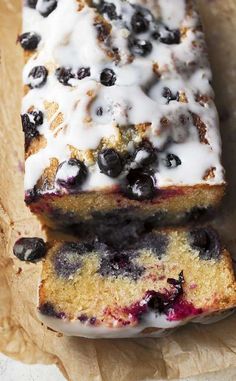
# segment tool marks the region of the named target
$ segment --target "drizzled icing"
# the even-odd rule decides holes
[[[126,144],[125,151],[132,153],[135,147],[144,139],[148,139],[160,151],[155,176],[157,187],[163,187],[176,185],[219,184],[223,183],[223,170],[220,162],[221,146],[218,128],[218,116],[212,98],[214,94],[210,85],[211,73],[206,55],[202,31],[197,31],[198,21],[197,13],[188,14],[185,0],[159,0],[153,8],[150,0],[149,9],[162,24],[160,28],[179,28],[182,33],[181,43],[171,45],[165,44],[151,38],[149,32],[138,34],[138,38],[152,41],[152,52],[145,57],[131,57],[127,42],[131,27],[131,18],[135,11],[136,1],[107,0],[116,6],[117,19],[111,21],[105,13],[104,18],[112,27],[109,39],[104,41],[98,41],[98,30],[95,26],[99,15],[95,7],[91,7],[86,4],[82,7],[77,0],[59,0],[56,9],[47,17],[42,17],[37,10],[24,6],[23,28],[24,32],[37,32],[41,37],[37,50],[26,63],[23,73],[23,81],[27,85],[29,72],[36,66],[45,66],[49,73],[44,86],[30,90],[24,97],[21,114],[28,113],[31,108],[40,110],[47,116],[46,104],[53,104],[57,110],[51,117],[44,117],[44,123],[37,128],[39,133],[46,139],[46,145],[28,157],[25,164],[25,190],[32,189],[50,164],[50,159],[56,158],[59,164],[71,157],[71,145],[77,152],[88,167],[88,176],[81,190],[93,190],[118,184],[124,173],[115,180],[101,173],[96,162],[96,152],[101,144],[112,143],[116,147],[125,127],[146,124],[145,131],[134,135],[132,142]],[[100,82],[100,75],[104,68],[111,68],[117,77],[114,86],[103,86]],[[66,86],[60,83],[54,72],[59,67],[71,68],[73,75]],[[198,130],[193,122],[192,114],[198,115],[206,127],[205,138],[209,144],[200,142]],[[181,165],[171,169],[165,166],[165,158],[168,153],[177,155],[181,161]],[[188,102],[173,100],[169,102],[162,94],[165,87],[169,88],[173,94],[183,95]],[[80,67],[90,67],[90,75],[80,80],[75,77]],[[195,99],[199,94],[210,98],[203,106]],[[188,121],[187,125],[180,126],[179,119],[184,114]],[[95,161],[88,160],[87,152],[91,150],[95,152]],[[119,58],[111,54],[111,47],[118,48]],[[60,116],[60,122],[52,129],[52,122]],[[214,177],[204,175],[214,167]],[[163,127],[163,118],[167,118],[170,122],[167,127]],[[61,191],[56,184],[51,191]],[[102,111],[101,116],[97,112],[99,107]]]
[[[61,319],[54,317],[44,315],[38,311],[38,316],[41,321],[49,327],[68,336],[80,336],[90,338],[117,338],[140,337],[161,337],[170,334],[176,328],[184,325],[189,322],[203,324],[211,324],[217,322],[226,318],[232,314],[235,310],[227,310],[218,312],[205,313],[196,318],[197,317],[189,317],[182,320],[174,321],[169,322],[164,314],[157,314],[153,312],[148,312],[143,320],[137,326],[129,327],[126,326],[117,328],[112,328],[101,326],[86,325],[78,320],[73,320]]]

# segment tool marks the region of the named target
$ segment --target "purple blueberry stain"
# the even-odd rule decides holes
[[[99,273],[104,277],[127,277],[132,279],[135,281],[142,276],[145,271],[144,267],[138,265],[134,261],[132,257],[132,253],[123,251],[116,252],[116,251],[109,250],[102,256],[100,264]]]
[[[59,277],[67,279],[73,276],[77,271],[81,269],[82,265],[82,256],[88,251],[85,245],[81,243],[71,242],[66,242],[59,248],[56,254],[53,259],[54,268],[57,275]]]
[[[90,325],[94,325],[93,326],[96,324],[97,320],[97,318],[95,317],[91,317],[89,320]]]
[[[37,4],[37,1],[39,0],[26,0],[26,5],[30,8],[35,9]]]
[[[179,299],[180,299],[183,294],[183,288],[184,278],[183,271],[181,271],[179,275],[178,279],[168,278],[166,282],[172,286],[171,290],[164,293],[153,291],[149,291],[147,295],[148,299],[148,307],[152,310],[156,311],[159,313],[164,313],[168,314],[168,311],[172,308],[173,308],[175,302]]]
[[[172,169],[170,168],[175,168],[181,165],[182,163],[182,162],[178,156],[174,154],[170,153],[169,152],[166,156],[166,157],[163,162],[166,167]]]
[[[65,86],[72,86],[70,82],[71,79],[75,79],[76,77],[77,76],[73,73],[71,68],[65,67],[58,67],[55,72],[55,74],[59,82]]]

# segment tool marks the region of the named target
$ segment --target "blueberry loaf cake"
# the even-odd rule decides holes
[[[176,230],[164,229],[143,235],[138,244],[134,244],[118,251],[98,241],[88,242],[59,241],[48,244],[46,258],[43,263],[42,277],[39,292],[39,318],[48,326],[55,330],[69,335],[89,337],[124,337],[161,335],[165,332],[191,321],[203,322],[216,314],[228,313],[236,304],[236,284],[229,253],[221,245],[217,232],[210,227],[196,228],[192,231],[182,229]],[[23,250],[22,238],[15,246],[15,254],[20,258],[27,251],[31,259],[41,256],[42,243],[30,240]]]
[[[26,62],[23,75],[25,93],[22,108],[22,124],[25,137],[25,200],[33,212],[39,215],[43,224],[56,228],[67,226],[100,226],[107,221],[119,220],[122,224],[126,218],[145,221],[150,219],[158,224],[162,220],[173,221],[191,215],[192,211],[205,212],[218,204],[224,192],[224,172],[220,161],[221,151],[217,112],[214,103],[214,95],[211,86],[211,75],[201,23],[191,0],[128,1],[124,0],[24,0],[23,32],[17,39],[24,50]]]

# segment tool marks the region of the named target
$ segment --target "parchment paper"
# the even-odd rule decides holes
[[[36,294],[41,265],[19,263],[12,255],[12,247],[15,240],[21,235],[43,235],[38,222],[29,212],[23,202],[23,137],[19,120],[21,93],[21,71],[23,62],[21,49],[16,46],[16,37],[21,28],[21,0],[0,0],[0,47],[1,51],[0,74],[0,89],[1,93],[0,110],[0,232],[1,243],[0,270],[0,350],[8,355],[26,362],[56,362],[67,378],[72,381],[136,381],[151,378],[157,380],[184,377],[236,366],[236,315],[224,321],[209,326],[191,325],[177,330],[173,335],[160,339],[104,340],[93,340],[74,338],[68,338],[47,329],[37,320],[35,313]],[[219,223],[227,244],[236,255],[235,231],[236,227],[236,202],[235,198],[236,176],[236,47],[236,0],[200,0],[199,5],[205,23],[210,54],[214,75],[214,87],[216,91],[218,108],[220,112],[224,152],[224,162],[229,183],[228,193],[220,214]]]

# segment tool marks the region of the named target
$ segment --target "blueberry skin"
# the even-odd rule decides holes
[[[65,86],[72,86],[69,82],[70,79],[74,79],[75,78],[75,74],[72,73],[72,69],[70,68],[60,67],[56,69],[55,74],[59,82]]]
[[[112,20],[117,20],[119,18],[116,12],[116,8],[115,4],[104,1],[101,1],[98,7],[99,12],[102,14],[106,14],[109,19]]]
[[[13,252],[16,257],[22,261],[25,261],[34,262],[44,257],[46,253],[46,245],[43,239],[35,237],[31,237],[33,238],[21,238],[15,242],[13,249]]]
[[[100,171],[110,177],[115,178],[119,176],[123,168],[122,161],[118,153],[118,152],[113,149],[105,149],[99,153],[98,156],[98,165],[100,169]]]
[[[116,77],[115,73],[112,69],[106,68],[101,72],[100,78],[100,82],[105,86],[107,86],[109,87],[114,85],[116,81]]]
[[[77,77],[79,80],[83,80],[82,79],[91,75],[90,70],[90,68],[88,67],[81,67],[77,72]]]
[[[67,161],[62,162],[59,166],[58,166],[56,178],[57,178],[57,183],[62,187],[69,190],[76,190],[81,187],[81,185],[85,182],[88,173],[87,168],[83,162],[77,159],[70,159]],[[60,178],[60,171],[64,166],[68,166],[75,169],[75,175],[71,176],[66,179],[62,178]]]
[[[152,165],[156,163],[157,163],[158,158],[157,157],[157,153],[153,147],[151,145],[147,144],[143,144],[136,149],[131,160],[136,162],[138,166],[147,168]],[[143,153],[143,158],[142,156]]]
[[[131,24],[133,32],[137,34],[146,32],[147,30],[148,32],[150,22],[140,10],[139,10],[135,12],[131,19]]]
[[[189,239],[191,247],[199,252],[199,255],[200,259],[205,260],[220,260],[221,248],[222,250],[219,236],[217,232],[211,227],[206,227],[204,228],[200,228],[192,230],[189,235],[190,235]]]
[[[45,85],[46,81],[47,81],[48,71],[45,66],[36,66],[34,67],[33,67],[28,76],[29,80],[29,87],[33,89],[34,88],[40,88]],[[34,83],[34,80],[37,80],[37,83]]]
[[[165,166],[171,169],[171,168],[175,168],[181,165],[182,163],[179,157],[176,155],[170,153],[168,154],[167,155],[165,161]]]
[[[181,38],[180,31],[177,29],[172,30],[167,27],[165,27],[165,34],[159,37],[160,41],[161,42],[168,45],[179,44],[181,42]]]
[[[34,138],[40,135],[39,134],[37,127],[43,124],[43,119],[44,119],[42,111],[38,111],[34,110],[34,111],[21,115],[22,128],[24,133],[25,139],[25,149],[27,150],[33,138]],[[33,116],[33,122],[30,117],[30,116]]]
[[[136,56],[140,56],[145,57],[151,53],[152,49],[152,44],[150,41],[146,40],[138,39],[131,35],[128,39],[128,47],[131,53]]]
[[[179,101],[179,93],[173,94],[171,90],[167,87],[164,87],[162,92],[162,96],[167,99],[167,104],[171,103],[169,102],[172,101]]]
[[[27,0],[26,3],[26,5],[30,8],[35,9],[37,4],[37,1],[39,0]]]
[[[56,9],[57,5],[57,0],[38,0],[38,3],[42,3],[38,5],[37,9],[39,12],[43,17],[47,17]],[[40,6],[41,4],[41,8]]]
[[[121,251],[117,252],[108,251],[105,256],[101,259],[101,265],[100,263],[99,273],[104,277],[129,277],[135,281],[142,276],[145,271],[143,267],[139,266],[133,262],[130,253],[126,253]]]
[[[41,39],[40,35],[34,32],[28,32],[21,34],[18,38],[18,40],[21,46],[24,50],[28,50],[32,51],[36,49]]]
[[[154,180],[151,174],[138,169],[133,169],[135,170],[130,170],[129,174],[127,175],[126,182],[126,188],[124,189],[124,193],[131,199],[142,201],[145,200],[149,200],[153,198],[154,198],[156,192],[154,182]]]
[[[87,253],[89,249],[85,245],[81,243],[71,242],[65,242],[59,249],[53,259],[53,263],[55,271],[58,277],[61,277],[67,279],[72,276],[81,268],[82,264],[82,256]]]

